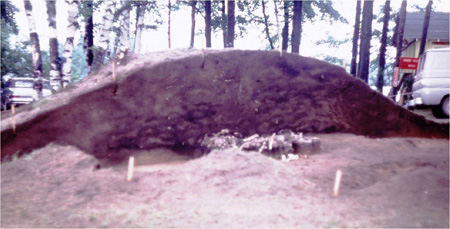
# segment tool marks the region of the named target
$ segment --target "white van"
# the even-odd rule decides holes
[[[420,56],[417,72],[414,78],[414,82],[412,90],[412,100],[409,101],[408,106],[417,108],[424,107],[431,107],[435,116],[439,118],[444,117],[449,117],[449,97],[450,73],[449,69],[450,61],[450,48],[441,48],[439,49],[431,49],[427,51]]]

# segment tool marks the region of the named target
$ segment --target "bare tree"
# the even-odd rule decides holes
[[[59,57],[58,48],[57,32],[56,23],[56,2],[53,0],[47,0],[46,3],[48,19],[49,27],[49,45],[50,69],[49,73],[50,77],[50,84],[54,90],[59,90],[62,85],[61,82],[61,58]]]
[[[430,18],[432,3],[433,3],[432,0],[429,0],[429,1],[426,8],[426,12],[425,14],[423,26],[421,40],[420,47],[419,56],[423,54],[425,50],[425,45],[426,43],[428,30]]]
[[[357,0],[355,17],[354,34],[353,32],[352,54],[351,65],[350,74],[353,74],[351,75],[356,76],[357,70],[357,60],[358,48],[358,44],[360,29],[360,25],[361,5],[361,0]]]
[[[24,5],[27,17],[28,25],[30,33],[30,41],[31,47],[32,59],[34,82],[34,88],[36,91],[37,97],[38,99],[42,98],[42,91],[43,85],[42,78],[43,74],[42,67],[42,61],[39,41],[39,37],[36,30],[36,26],[35,21],[33,16],[32,5],[30,1],[24,0]]]
[[[383,26],[382,33],[381,41],[380,54],[378,69],[377,80],[377,90],[381,93],[383,88],[384,82],[384,73],[386,60],[385,57],[387,41],[387,37],[388,27],[390,16],[390,0],[386,0],[384,8]]]
[[[373,8],[373,1],[369,0],[365,0],[363,8],[363,15],[361,29],[361,37],[360,50],[358,70],[358,78],[362,79],[363,81],[368,82],[369,69],[370,57],[370,44],[372,33]]]
[[[269,32],[268,20],[268,16],[266,15],[265,8],[265,0],[262,0],[262,10],[264,19],[264,23],[265,27],[266,36],[270,44],[271,49],[274,49],[273,43]]]
[[[293,23],[292,36],[291,34],[292,52],[295,53],[299,53],[300,44],[301,40],[302,26],[302,15],[303,1],[294,1]]]

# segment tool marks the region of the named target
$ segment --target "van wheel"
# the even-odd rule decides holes
[[[441,101],[440,105],[433,106],[432,108],[432,112],[435,117],[441,119],[448,118],[449,116],[449,97],[447,96]]]
[[[450,109],[449,104],[449,96],[445,97],[447,98],[444,98],[440,105],[441,110],[443,115],[447,118],[449,118]]]

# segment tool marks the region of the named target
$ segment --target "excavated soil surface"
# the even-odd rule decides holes
[[[320,61],[291,54],[267,51],[227,50],[223,51],[173,50],[141,56],[129,56],[116,67],[111,63],[69,88],[35,103],[20,107],[14,117],[17,127],[13,135],[13,118],[10,111],[2,112],[1,219],[2,227],[449,227],[449,123],[436,123],[402,108],[368,87],[365,83],[346,74],[342,68]],[[242,152],[237,149],[208,152],[207,147],[201,147],[199,139],[225,129],[247,137],[255,134],[268,135],[284,129],[319,137],[321,145],[319,152],[290,162],[276,160],[255,152]],[[126,180],[127,157],[135,155],[137,166],[132,182]],[[343,173],[339,197],[332,196],[335,173],[339,168]]]
[[[428,227],[437,228],[449,226],[449,149],[447,140],[416,138],[389,138],[375,139],[349,134],[324,134],[315,136],[321,139],[321,149],[319,153],[287,162],[275,160],[255,152],[241,152],[237,150],[215,151],[203,157],[192,160],[166,150],[141,151],[136,157],[137,166],[133,180],[128,183],[126,164],[96,170],[97,160],[74,147],[50,145],[11,162],[4,162],[2,166],[1,219],[2,227],[217,227]],[[335,173],[339,169],[343,172],[342,181],[338,197],[332,196]]]

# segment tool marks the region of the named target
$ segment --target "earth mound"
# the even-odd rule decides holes
[[[372,137],[389,137],[396,136],[449,138],[449,126],[428,121],[423,117],[409,112],[368,87],[365,83],[349,75],[342,68],[322,61],[293,54],[274,51],[248,51],[231,49],[219,51],[174,50],[140,56],[128,56],[120,65],[110,63],[77,84],[41,101],[18,109],[15,119],[17,123],[16,134],[13,133],[11,113],[2,113],[2,160],[9,155],[26,153],[51,143],[75,146],[97,158],[122,159],[135,150],[147,150],[163,147],[198,155],[205,153],[199,141],[206,134],[216,133],[224,129],[239,133],[245,137],[255,134],[269,134],[285,129],[296,132],[311,133],[350,133]]]

